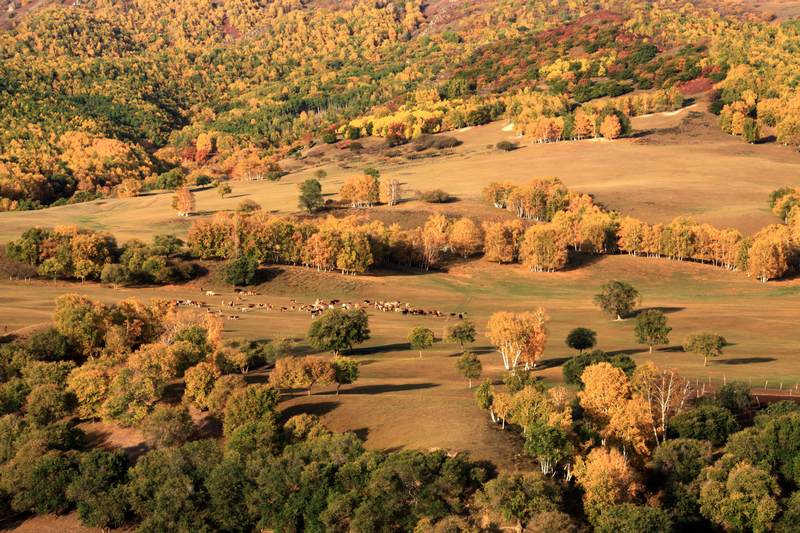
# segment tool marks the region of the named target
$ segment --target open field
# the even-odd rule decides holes
[[[767,195],[778,187],[796,184],[800,170],[800,153],[774,144],[750,145],[718,131],[713,116],[702,110],[705,104],[699,101],[695,107],[675,113],[663,113],[634,119],[637,136],[611,142],[590,140],[544,144],[524,144],[513,152],[499,152],[493,148],[498,141],[515,138],[513,132],[503,131],[504,124],[499,122],[452,133],[464,143],[453,150],[411,160],[402,155],[395,158],[374,139],[363,140],[365,151],[359,155],[331,146],[317,146],[298,160],[285,161],[284,167],[292,172],[279,181],[232,182],[233,194],[221,200],[213,188],[196,192],[198,216],[234,209],[243,199],[252,199],[267,210],[281,214],[296,211],[298,184],[309,177],[314,169],[323,168],[329,174],[323,181],[323,194],[334,196],[346,177],[369,165],[378,167],[385,179],[399,178],[407,191],[441,188],[468,204],[477,206],[481,191],[489,182],[504,180],[521,183],[538,176],[558,176],[573,190],[591,194],[608,207],[652,223],[669,221],[682,214],[723,227],[733,226],[749,234],[768,224],[779,222],[768,210]],[[170,232],[185,234],[192,220],[176,217],[170,206],[172,194],[162,193],[127,199],[109,199],[36,211],[0,213],[0,243],[10,240],[32,225],[52,226],[67,223],[112,233],[122,241]],[[458,209],[458,201],[445,209]]]
[[[800,279],[761,285],[741,275],[702,265],[624,256],[602,256],[582,268],[554,274],[532,274],[517,266],[502,266],[480,261],[455,265],[447,272],[412,275],[389,273],[354,278],[289,267],[272,269],[273,278],[257,288],[261,295],[247,298],[252,303],[270,302],[277,308],[243,313],[240,321],[226,321],[226,336],[271,339],[282,337],[302,338],[311,322],[307,312],[278,310],[278,306],[291,306],[291,299],[310,304],[317,298],[338,298],[344,301],[395,300],[444,312],[468,313],[478,326],[480,338],[474,347],[484,365],[484,376],[501,378],[500,358],[482,335],[487,318],[494,310],[528,310],[543,305],[550,316],[550,340],[538,375],[552,382],[561,381],[561,363],[572,354],[562,341],[568,330],[579,325],[597,330],[600,349],[630,354],[639,362],[650,360],[702,381],[745,380],[761,387],[766,379],[772,389],[782,382],[785,390],[800,382],[797,348],[800,342],[797,318],[800,314]],[[332,430],[356,430],[372,448],[442,448],[468,451],[475,458],[488,459],[505,468],[515,468],[519,447],[508,432],[504,433],[491,426],[454,368],[456,346],[440,342],[420,360],[415,352],[409,351],[405,336],[414,325],[427,325],[439,335],[451,321],[445,318],[406,316],[370,310],[371,340],[353,352],[362,365],[362,378],[337,400],[331,391],[320,390],[310,397],[298,396],[283,403],[291,415],[305,410],[320,414]],[[213,282],[202,280],[183,286],[113,289],[101,285],[41,281],[0,283],[0,325],[15,329],[48,322],[55,296],[72,291],[108,302],[132,297],[193,298],[217,307],[220,299],[230,298],[230,289],[215,287],[221,294],[215,297],[200,296],[199,285],[207,289]],[[617,322],[603,317],[591,301],[599,286],[608,279],[624,279],[638,288],[644,297],[642,308],[657,307],[667,311],[672,330],[670,345],[650,355],[634,341],[632,320]],[[707,329],[725,335],[730,343],[721,359],[704,368],[699,357],[681,352],[679,346],[685,334]],[[298,351],[307,350],[300,340]]]
[[[292,267],[269,268],[253,302],[274,304],[275,311],[260,310],[241,314],[242,320],[226,321],[226,336],[255,339],[298,338],[300,352],[308,351],[301,341],[311,321],[307,312],[277,310],[294,299],[307,304],[319,298],[357,302],[365,299],[408,302],[414,307],[467,314],[477,323],[481,336],[475,347],[483,362],[485,375],[501,378],[500,358],[481,334],[492,311],[546,308],[550,318],[550,340],[538,375],[552,382],[561,381],[561,364],[571,355],[562,340],[572,327],[585,326],[597,330],[601,350],[631,354],[640,362],[649,360],[706,383],[740,379],[762,386],[791,388],[800,382],[796,348],[800,343],[800,279],[762,285],[742,275],[703,265],[624,256],[582,257],[566,272],[533,274],[518,266],[501,266],[480,260],[450,265],[449,271],[420,274],[381,272],[355,278]],[[499,122],[454,133],[464,143],[456,149],[420,159],[393,156],[374,139],[364,140],[365,151],[359,155],[331,146],[316,146],[299,161],[286,161],[285,168],[294,171],[279,182],[234,182],[232,195],[221,200],[213,189],[197,192],[199,216],[234,208],[242,199],[251,198],[272,212],[295,212],[296,185],[318,167],[327,169],[323,192],[333,194],[346,176],[370,164],[379,167],[384,177],[403,180],[406,190],[441,188],[458,197],[458,202],[433,206],[414,201],[372,210],[374,217],[407,225],[421,223],[430,211],[485,217],[511,216],[479,203],[480,190],[493,179],[520,182],[541,175],[559,175],[571,189],[590,193],[607,206],[655,223],[683,214],[723,226],[731,225],[749,232],[776,221],[766,207],[766,195],[775,188],[796,181],[800,155],[775,145],[752,146],[718,132],[700,103],[684,110],[635,118],[636,136],[615,142],[587,141],[525,146],[509,153],[495,151],[494,143],[514,136]],[[440,342],[420,360],[404,340],[412,326],[427,325],[441,335],[449,319],[372,312],[372,339],[354,352],[363,366],[361,380],[337,400],[330,391],[287,399],[283,406],[289,414],[307,410],[321,415],[332,430],[356,430],[369,446],[383,449],[439,447],[462,450],[506,468],[519,467],[519,442],[489,424],[454,367],[456,347]],[[168,232],[184,235],[192,221],[175,217],[169,205],[171,194],[153,194],[131,199],[111,199],[39,211],[0,214],[0,243],[33,225],[71,224],[110,232],[123,241]],[[213,287],[212,277],[181,286],[112,289],[101,285],[41,281],[0,283],[0,327],[21,333],[49,322],[54,299],[65,292],[76,292],[109,302],[127,298],[203,299],[215,307],[230,288],[214,287],[222,296],[202,297],[200,287]],[[601,284],[613,278],[631,282],[644,296],[643,306],[664,309],[673,328],[670,345],[650,355],[634,342],[632,321],[614,322],[602,316],[591,300]],[[702,329],[722,333],[731,343],[722,359],[704,369],[701,359],[680,349],[682,337]],[[108,443],[133,448],[138,445],[136,434],[111,434]]]

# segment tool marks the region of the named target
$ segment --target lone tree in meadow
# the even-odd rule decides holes
[[[221,182],[216,186],[217,193],[219,197],[224,199],[224,197],[232,192],[232,189],[230,185],[226,183]]]
[[[476,354],[470,352],[466,352],[457,360],[456,367],[468,381],[469,388],[471,389],[472,385],[472,380],[480,378],[482,371],[482,365]]]
[[[460,346],[462,352],[464,352],[465,344],[472,343],[476,341],[476,330],[474,324],[468,320],[464,320],[448,328],[447,333],[447,340],[451,342],[457,342]]]
[[[195,209],[195,197],[191,190],[187,187],[179,188],[172,199],[172,208],[178,212],[178,216],[189,216]]]
[[[582,327],[578,327],[569,332],[565,340],[566,345],[571,348],[577,350],[581,353],[587,349],[593,348],[596,344],[597,341],[596,336],[596,332],[590,329]]]
[[[651,309],[639,313],[636,318],[635,335],[638,342],[649,346],[649,352],[652,353],[654,345],[663,345],[669,342],[668,335],[672,328],[667,325],[667,317],[661,310]]]
[[[315,179],[306,179],[299,187],[299,207],[306,210],[311,213],[321,208],[323,204],[322,189],[320,182]]]
[[[331,362],[335,375],[334,380],[336,383],[336,395],[338,396],[342,385],[354,383],[358,378],[359,374],[358,362],[350,358],[342,356],[335,356]]]
[[[411,348],[419,351],[419,357],[422,358],[423,351],[431,347],[434,343],[435,339],[433,331],[428,328],[419,326],[412,329],[408,337],[411,347]]]
[[[601,293],[596,295],[594,298],[595,303],[601,308],[603,312],[612,317],[616,317],[616,320],[621,320],[631,315],[635,307],[640,301],[640,296],[638,291],[632,286],[625,282],[612,280],[605,284],[601,289]]]
[[[726,339],[720,335],[709,332],[704,332],[689,335],[684,339],[683,346],[684,351],[691,352],[704,357],[704,366],[707,366],[709,358],[720,356],[726,343]]]
[[[330,351],[337,356],[341,351],[351,349],[354,344],[362,343],[369,338],[368,318],[366,313],[363,309],[355,310],[332,309],[325,312],[317,319],[312,322],[307,337],[310,344],[316,349]]]

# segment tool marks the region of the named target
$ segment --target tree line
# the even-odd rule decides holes
[[[199,272],[199,267],[187,259],[183,241],[172,235],[158,235],[148,244],[136,239],[119,246],[113,236],[88,230],[80,230],[74,226],[62,226],[49,229],[36,227],[28,229],[16,240],[9,242],[6,246],[5,253],[7,257],[31,268],[34,273],[44,278],[63,279],[93,280],[118,285],[137,283],[148,283],[163,284],[184,281],[194,278]]]

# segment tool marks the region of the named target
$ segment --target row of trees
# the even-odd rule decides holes
[[[5,249],[7,257],[36,269],[39,276],[54,279],[64,279],[97,280],[115,285],[133,283],[169,283],[189,280],[197,274],[198,268],[195,264],[184,259],[184,242],[172,235],[159,235],[149,244],[133,239],[120,247],[112,236],[88,230],[80,230],[73,226],[62,226],[50,229],[36,227],[26,230],[17,240],[9,242]]]
[[[524,186],[496,182],[488,185],[483,192],[484,199],[496,207],[508,209],[520,217],[550,222],[533,226],[526,230],[524,225],[516,222],[497,223],[487,226],[484,247],[486,259],[501,262],[521,261],[534,271],[550,271],[560,269],[567,265],[567,249],[592,253],[622,252],[630,254],[706,263],[731,270],[740,270],[763,282],[781,277],[796,268],[800,243],[796,220],[800,220],[800,208],[794,210],[795,195],[790,189],[781,189],[773,193],[771,204],[777,213],[785,214],[790,224],[768,226],[751,237],[745,237],[737,230],[716,228],[708,224],[698,224],[685,217],[678,217],[669,224],[648,224],[634,218],[602,210],[588,196],[569,193],[556,178],[532,181]]]

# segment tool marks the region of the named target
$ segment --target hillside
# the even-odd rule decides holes
[[[695,79],[719,82],[714,111],[721,111],[724,131],[797,146],[797,100],[792,89],[797,55],[791,52],[800,39],[795,24],[748,19],[739,9],[724,16],[708,6],[693,7],[669,1],[651,10],[649,2],[616,0],[543,3],[513,1],[496,3],[367,1],[335,2],[236,0],[198,4],[181,0],[122,3],[96,0],[78,3],[27,2],[14,11],[13,26],[0,34],[0,210],[15,210],[77,202],[159,185],[159,176],[174,170],[190,183],[201,175],[221,180],[280,175],[283,156],[339,139],[373,137],[400,145],[420,134],[454,130],[506,118],[530,139],[545,134],[547,121],[564,121],[556,138],[571,137],[572,117],[579,107],[591,115],[610,105],[626,115],[676,108],[673,92],[654,107],[602,99],[676,87]],[[781,106],[792,111],[775,114]]]

